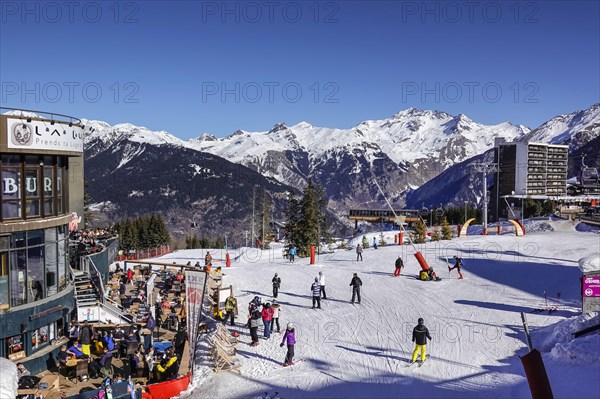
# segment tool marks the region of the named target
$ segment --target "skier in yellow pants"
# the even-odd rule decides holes
[[[412,362],[413,364],[416,360],[420,351],[421,357],[421,364],[426,360],[426,347],[427,339],[431,340],[431,337],[427,328],[424,324],[423,318],[418,318],[418,324],[413,330],[412,341],[416,343],[416,346],[413,352],[412,357]]]

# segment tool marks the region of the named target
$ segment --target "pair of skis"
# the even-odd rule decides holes
[[[555,304],[550,304],[549,306],[547,294],[544,290],[544,294],[545,306],[542,308],[538,308],[533,310],[532,313],[540,313],[546,311],[550,314],[551,314],[556,311],[557,311],[560,305],[561,293],[557,292],[556,296],[556,300]]]

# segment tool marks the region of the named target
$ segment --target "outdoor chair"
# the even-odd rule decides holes
[[[81,359],[77,361],[77,365],[75,367],[75,383],[77,383],[79,378],[80,377],[85,376],[89,377],[89,373],[88,369],[89,361],[86,359]]]

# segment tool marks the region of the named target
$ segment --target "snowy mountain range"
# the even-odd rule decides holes
[[[443,112],[410,108],[385,119],[365,121],[350,129],[316,127],[304,121],[289,127],[281,122],[268,131],[254,132],[239,130],[223,139],[206,134],[185,142],[164,131],[156,132],[129,124],[110,126],[104,122],[84,120],[86,127],[86,154],[90,159],[110,147],[123,153],[122,162],[116,167],[121,167],[137,156],[145,145],[168,145],[210,153],[247,167],[291,187],[303,187],[310,178],[324,186],[330,201],[330,207],[341,216],[350,207],[382,207],[384,202],[373,182],[374,177],[379,181],[396,205],[403,207],[407,191],[415,189],[451,166],[483,152],[492,147],[496,137],[502,137],[509,141],[521,138],[531,132],[528,128],[506,122],[492,126],[476,123],[463,114],[455,116]]]
[[[409,194],[411,206],[418,202],[463,204],[463,200],[477,201],[481,196],[479,184],[473,185],[466,166],[473,157],[479,157],[493,147],[495,138],[502,137],[507,141],[520,140],[569,144],[572,152],[581,150],[589,142],[600,136],[600,103],[588,109],[554,117],[533,130],[521,125],[505,122],[495,125],[480,124],[461,114],[454,116],[441,111],[410,108],[385,119],[365,121],[349,129],[319,127],[303,122],[290,126],[280,122],[268,131],[254,132],[239,130],[222,139],[206,133],[185,142],[166,131],[156,131],[126,123],[112,126],[106,122],[82,119],[85,129],[86,179],[91,183],[95,203],[113,203],[114,217],[131,208],[124,200],[144,196],[147,200],[167,191],[176,197],[169,186],[195,187],[220,183],[218,179],[201,181],[203,170],[220,170],[219,165],[237,164],[237,178],[251,176],[263,189],[267,183],[281,196],[283,192],[300,189],[311,179],[323,186],[328,197],[330,210],[341,219],[349,208],[385,208],[385,202],[373,180],[377,180],[395,207],[405,207]],[[152,179],[140,187],[116,195],[110,187],[114,181],[138,181],[145,168],[155,168]],[[180,209],[189,209],[200,202],[207,206],[217,198],[203,191],[187,191],[185,201],[175,201]],[[238,216],[248,219],[248,204],[241,205],[239,192],[228,192],[225,196],[238,199],[230,207],[241,206],[245,210]],[[211,155],[211,168],[190,159],[207,157]],[[139,201],[135,212],[142,214],[151,206]],[[461,181],[462,187],[449,187],[449,183]],[[248,202],[248,191],[252,185],[243,185]],[[152,165],[154,159],[162,165]]]

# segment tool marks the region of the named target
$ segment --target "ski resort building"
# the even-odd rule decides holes
[[[501,219],[514,218],[521,218],[521,208],[519,203],[510,205],[505,196],[540,198],[552,198],[563,197],[567,195],[568,146],[526,142],[506,143],[502,140],[497,140],[495,150],[495,161],[498,165],[490,205],[492,219],[496,221]]]
[[[48,368],[46,362],[52,353],[56,354],[60,346],[50,344],[54,340],[60,340],[74,306],[74,285],[69,271],[68,254],[68,226],[74,213],[83,214],[84,183],[83,178],[83,127],[78,119],[57,114],[40,117],[23,112],[0,115],[0,357],[24,363],[33,374]]]

